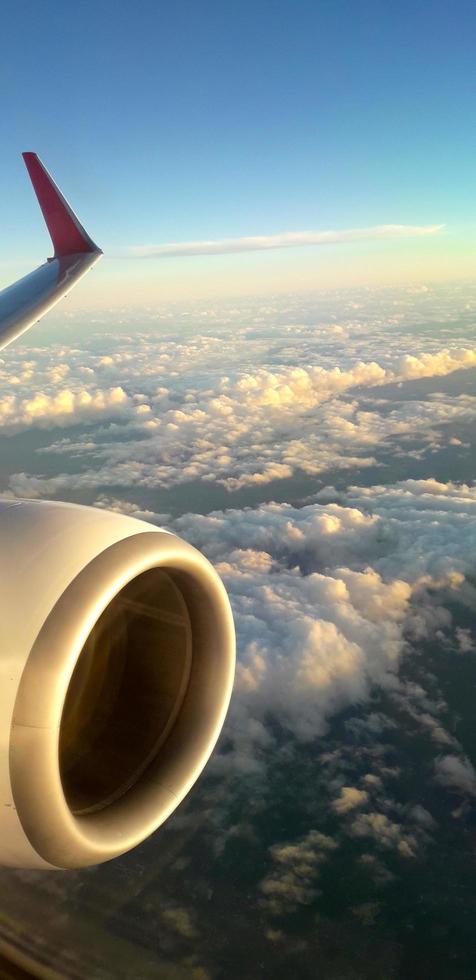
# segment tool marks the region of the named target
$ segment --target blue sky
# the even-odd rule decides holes
[[[475,89],[474,53],[475,4],[319,0],[161,3],[142,0],[136,4],[85,0],[76,5],[19,0],[4,13],[1,81],[3,132],[0,181],[4,232],[0,260],[21,261],[44,252],[45,235],[35,213],[19,155],[22,148],[38,151],[93,236],[109,250],[142,244],[270,234],[308,229],[349,228],[394,223],[417,225],[446,223],[446,244],[455,259],[474,238],[474,103]],[[191,277],[242,268],[239,257],[186,260]],[[123,260],[121,276],[141,281],[157,275],[158,260],[142,260],[140,273]],[[289,259],[286,269],[321,261],[322,250],[313,248]],[[429,257],[445,253],[442,243],[418,243]],[[415,242],[387,247],[389,261],[404,248],[414,257]],[[267,269],[282,270],[284,252],[267,258]],[[178,262],[183,275],[184,259],[167,261],[172,279]],[[247,261],[258,277],[262,255]],[[112,264],[103,266],[102,278],[112,275]],[[364,254],[354,245],[348,256]]]

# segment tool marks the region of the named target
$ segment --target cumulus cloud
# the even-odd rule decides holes
[[[464,453],[465,440],[455,435],[455,426],[469,426],[476,418],[476,397],[434,392],[416,400],[410,389],[424,378],[445,378],[450,372],[475,367],[474,329],[429,333],[418,325],[434,320],[444,324],[449,312],[434,289],[419,293],[371,293],[343,298],[334,296],[298,303],[291,299],[219,309],[141,310],[130,316],[136,329],[127,333],[104,331],[78,348],[61,345],[24,351],[13,347],[7,358],[0,359],[0,435],[24,429],[64,427],[101,418],[105,424],[86,434],[67,436],[44,448],[50,458],[68,456],[68,467],[45,466],[53,481],[41,480],[43,469],[14,478],[13,491],[42,495],[126,487],[167,488],[193,482],[211,483],[233,494],[249,487],[264,497],[267,487],[296,476],[310,480],[323,472],[377,466],[381,450],[417,462],[446,444]],[[389,399],[388,385],[410,385],[408,398]]]
[[[316,366],[305,368],[286,368],[276,373],[263,368],[235,379],[221,377],[213,389],[190,389],[174,395],[162,385],[149,394],[140,391],[131,396],[119,385],[102,391],[82,389],[21,399],[16,394],[0,399],[0,427],[6,432],[36,425],[43,428],[82,421],[95,417],[119,418],[123,429],[98,431],[92,444],[90,438],[70,442],[63,440],[48,450],[55,453],[94,458],[94,469],[81,465],[81,473],[58,474],[53,484],[43,483],[41,493],[56,492],[55,487],[74,490],[95,486],[130,486],[167,487],[196,480],[214,482],[231,492],[292,477],[297,470],[311,477],[329,469],[375,466],[377,449],[382,446],[405,444],[410,439],[431,447],[436,426],[446,426],[455,419],[475,419],[476,399],[466,398],[456,404],[444,402],[396,403],[389,412],[363,410],[357,397],[348,398],[348,392],[364,387],[375,387],[398,377],[437,375],[476,363],[476,351],[467,348],[450,352],[446,350],[385,369],[375,362],[358,362],[346,370]],[[415,431],[415,413],[418,408],[419,424]]]
[[[456,627],[455,635],[459,651],[463,653],[474,651],[475,647],[470,628]]]
[[[367,803],[369,798],[367,791],[358,789],[357,787],[343,786],[338,797],[333,801],[333,807],[338,815],[343,815]]]
[[[122,253],[131,257],[148,258],[186,257],[202,255],[227,254],[297,247],[336,244],[360,241],[390,239],[406,237],[418,237],[437,234],[445,227],[441,224],[418,226],[396,224],[357,229],[316,231],[287,232],[265,236],[250,236],[246,237],[173,243],[131,246]]]
[[[270,872],[261,882],[259,886],[262,894],[261,903],[262,907],[272,914],[277,915],[287,914],[301,905],[310,904],[317,894],[315,884],[321,866],[338,846],[334,838],[312,829],[308,834],[293,843],[277,844],[270,848],[272,864]]]
[[[287,315],[270,339],[266,310],[247,318],[242,338],[199,336],[111,339],[108,346],[86,352],[37,351],[15,362],[15,385],[2,376],[0,396],[14,395],[18,422],[34,373],[35,387],[52,399],[59,389],[97,391],[121,388],[127,399],[116,416],[111,406],[86,433],[69,430],[74,415],[59,423],[70,431],[57,433],[36,459],[38,470],[13,475],[9,486],[19,494],[87,493],[103,506],[170,526],[207,553],[223,575],[235,613],[238,642],[237,680],[221,746],[208,769],[214,819],[223,821],[224,834],[211,834],[215,854],[240,836],[258,858],[253,818],[276,785],[269,769],[296,762],[297,786],[302,768],[309,794],[299,806],[298,839],[290,826],[277,846],[258,860],[260,908],[272,916],[303,908],[317,897],[321,870],[343,838],[351,838],[351,852],[377,851],[362,855],[359,867],[382,889],[392,878],[396,854],[410,861],[438,829],[431,814],[415,799],[405,802],[405,784],[391,790],[405,764],[395,720],[438,761],[425,775],[461,795],[465,808],[473,804],[475,775],[452,732],[443,698],[408,680],[408,672],[424,663],[423,641],[432,648],[469,650],[472,638],[449,611],[475,601],[476,487],[432,478],[389,481],[395,471],[381,469],[380,485],[343,487],[342,475],[331,476],[339,490],[329,486],[316,495],[316,480],[307,482],[305,506],[272,503],[236,509],[171,518],[157,511],[175,506],[153,492],[186,481],[220,482],[227,489],[254,486],[253,499],[265,495],[266,479],[288,478],[299,469],[308,475],[380,459],[378,450],[391,444],[393,468],[418,436],[431,449],[445,426],[464,422],[469,432],[476,416],[476,400],[453,395],[445,376],[454,369],[474,367],[473,340],[453,327],[430,342],[425,331],[411,330],[412,318],[389,317],[387,299],[371,328],[358,311],[321,326],[316,319]],[[194,919],[184,916],[180,902],[171,902],[160,925],[193,941]],[[247,794],[246,820],[239,821],[235,788]],[[423,398],[419,378],[440,378],[427,388],[439,397]],[[331,829],[333,845],[326,847],[321,830],[308,827]],[[134,488],[131,501],[121,499],[120,486]],[[402,384],[396,401],[384,386]],[[67,359],[70,372],[53,370]],[[451,450],[463,452],[463,436]]]
[[[354,355],[372,351],[362,313],[348,314],[344,330],[321,330],[317,344],[315,324],[292,327],[287,314],[272,355],[268,333],[240,337],[243,358],[236,370],[235,313],[230,312],[230,329],[222,343],[216,335],[177,339],[131,338],[111,343],[111,352],[53,349],[16,356],[15,375],[44,372],[47,406],[23,395],[29,380],[14,385],[12,423],[33,426],[36,412],[45,426],[63,411],[71,422],[70,397],[57,401],[62,391],[75,392],[73,380],[81,369],[93,372],[83,386],[93,401],[76,408],[79,417],[105,412],[102,424],[86,436],[62,437],[48,449],[50,459],[78,459],[78,470],[44,476],[18,472],[10,478],[10,491],[20,495],[40,496],[81,491],[96,492],[97,503],[163,523],[164,515],[152,513],[149,492],[146,503],[120,503],[111,488],[124,486],[150,490],[189,481],[219,482],[230,489],[290,475],[298,469],[312,475],[329,466],[365,465],[381,443],[415,436],[415,405],[419,413],[419,433],[430,431],[436,420],[453,419],[454,401],[402,402],[374,412],[361,404],[359,391],[377,390],[385,382],[433,376],[475,364],[476,352],[470,346],[432,344],[417,353],[407,351],[401,335],[375,314],[372,328],[380,350],[380,361]],[[456,748],[437,709],[411,697],[399,681],[399,666],[410,644],[451,630],[451,618],[443,603],[447,593],[469,602],[476,541],[476,490],[470,486],[427,479],[400,481],[389,486],[351,487],[344,492],[328,488],[306,507],[270,503],[253,509],[184,516],[175,527],[217,563],[230,592],[238,624],[239,654],[236,694],[229,730],[235,749],[233,761],[243,771],[255,772],[272,739],[265,722],[269,714],[302,743],[323,735],[334,712],[366,700],[377,685],[390,691],[433,743]],[[56,377],[59,393],[47,387],[50,371],[67,358],[70,371]],[[474,419],[476,405],[466,398],[456,411]],[[93,392],[116,392],[111,405]],[[0,361],[1,384],[7,386],[9,372]],[[260,322],[270,314],[264,309],[254,319]],[[107,412],[124,413],[115,421]]]
[[[192,920],[190,911],[182,906],[173,906],[164,907],[160,909],[160,913],[161,923],[185,939],[193,940],[197,940],[198,932],[196,927]]]
[[[451,636],[451,617],[446,607],[448,594],[470,603],[476,548],[476,488],[426,481],[407,481],[385,488],[352,488],[340,496],[340,503],[316,503],[300,508],[272,503],[253,509],[184,516],[173,523],[176,530],[201,549],[216,563],[230,594],[238,626],[239,660],[229,733],[236,745],[236,763],[243,769],[246,758],[260,758],[264,720],[270,715],[302,742],[311,741],[325,732],[330,718],[343,707],[365,701],[376,686],[384,688],[435,745],[454,746],[454,737],[447,731],[441,705],[431,701],[420,687],[399,681],[399,666],[410,641],[417,644],[446,630]],[[374,713],[368,720],[371,740],[392,724]],[[363,801],[370,785],[342,797],[342,807],[353,798]]]
[[[351,827],[351,832],[355,837],[372,838],[378,846],[387,849],[395,849],[403,858],[411,858],[416,856],[418,844],[418,838],[414,833],[406,831],[400,824],[388,818],[385,813],[375,812],[359,814],[354,820]]]
[[[441,784],[454,791],[476,797],[476,772],[471,762],[467,757],[448,754],[437,759],[435,763],[435,779]]]
[[[71,422],[75,423],[105,417],[112,417],[125,413],[132,405],[123,387],[117,386],[105,390],[97,389],[90,390],[83,388],[63,388],[56,395],[40,392],[28,398],[19,398],[15,395],[8,395],[0,399],[0,426],[9,431],[32,427],[47,428],[55,426],[63,426]]]
[[[368,320],[354,295],[344,318],[320,323],[316,310],[274,313],[271,332],[268,311],[230,311],[230,332],[216,337],[132,337],[87,351],[39,351],[15,361],[15,384],[5,366],[0,395],[14,394],[18,405],[29,396],[32,372],[49,399],[56,395],[55,385],[73,391],[80,376],[89,392],[121,387],[128,399],[119,416],[105,414],[86,434],[62,430],[36,459],[39,473],[15,474],[10,485],[19,493],[86,491],[100,505],[168,525],[208,553],[224,577],[233,605],[238,637],[237,682],[222,742],[199,789],[213,805],[202,808],[214,855],[245,841],[260,879],[258,894],[262,911],[271,915],[302,909],[317,898],[322,870],[344,838],[361,871],[382,889],[399,869],[395,856],[411,860],[438,829],[429,810],[426,780],[436,780],[461,796],[461,811],[474,803],[475,774],[454,735],[454,721],[437,686],[438,651],[470,650],[471,637],[452,611],[475,602],[476,488],[468,484],[432,479],[405,479],[390,483],[401,452],[407,462],[417,436],[434,448],[436,427],[463,421],[469,431],[476,415],[474,398],[447,394],[453,382],[438,381],[438,398],[423,398],[420,380],[472,365],[473,339],[438,313],[431,290],[422,294],[427,322],[441,324],[438,338],[420,329],[412,295],[390,315],[388,293]],[[392,445],[392,470],[381,468],[381,485],[343,487],[342,474],[317,495],[314,479],[305,486],[306,506],[272,503],[246,508],[235,498],[235,509],[173,519],[152,510],[168,507],[154,490],[192,479],[245,487],[248,483],[264,496],[267,476],[304,468],[310,477],[337,462],[338,466],[379,458],[378,449]],[[297,818],[278,831],[278,845],[266,852],[255,818],[272,799],[278,809],[281,786]],[[167,902],[155,925],[192,943],[200,926],[178,900]],[[406,800],[407,780],[392,791],[406,765],[405,747],[407,743],[425,752],[412,751],[412,766],[437,755],[436,768],[424,761],[421,796],[411,780],[414,799]],[[398,403],[381,385],[401,383]],[[425,675],[426,649],[431,650],[431,674]],[[124,502],[117,486],[134,487]],[[71,371],[53,373],[66,357]],[[222,836],[213,831],[222,820]]]
[[[311,408],[348,389],[363,386],[374,386],[426,377],[439,377],[460,369],[476,366],[476,348],[457,348],[452,350],[446,348],[434,353],[424,353],[419,357],[407,354],[401,356],[388,366],[382,366],[375,362],[358,361],[345,371],[338,367],[326,369],[319,365],[306,368],[286,368],[277,374],[264,370],[242,377],[237,384],[237,391],[251,404],[257,407],[261,406],[286,408],[297,403],[302,408]]]
[[[170,519],[170,514],[166,513],[158,513],[145,508],[141,508],[138,504],[105,495],[102,495],[95,500],[95,506],[104,509],[161,525],[167,524]]]

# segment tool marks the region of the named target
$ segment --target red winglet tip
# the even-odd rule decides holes
[[[31,151],[24,151],[22,155],[53,243],[55,257],[77,253],[100,252],[98,248],[86,232],[39,158],[37,154]]]

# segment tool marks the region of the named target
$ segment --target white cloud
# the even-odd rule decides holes
[[[127,412],[132,404],[123,387],[117,386],[105,390],[80,388],[63,388],[55,394],[39,392],[30,397],[20,398],[15,395],[8,395],[0,399],[0,426],[9,431],[33,427],[44,428],[74,424],[103,417],[113,417]]]
[[[427,289],[424,293],[385,291],[304,299],[289,298],[220,309],[142,309],[130,314],[129,332],[114,331],[114,321],[94,339],[85,331],[80,349],[59,345],[24,351],[19,345],[0,361],[0,435],[28,428],[58,428],[103,419],[104,425],[44,447],[49,460],[34,471],[31,459],[22,468],[33,472],[16,475],[11,484],[16,493],[44,495],[114,487],[168,488],[193,481],[212,482],[233,493],[249,487],[265,496],[267,486],[299,475],[300,480],[330,471],[377,466],[381,450],[418,463],[438,447],[452,444],[453,452],[466,451],[454,429],[476,420],[476,398],[464,394],[459,397],[440,391],[439,397],[388,401],[387,383],[419,387],[421,378],[443,378],[455,370],[475,367],[474,329],[469,314],[461,310],[461,328],[445,330],[445,323],[454,316],[454,295]],[[67,473],[52,465],[52,456],[68,456]],[[439,329],[430,334],[423,324],[438,321]]]
[[[259,886],[263,896],[260,905],[273,915],[287,914],[301,905],[310,904],[317,894],[315,884],[321,866],[337,847],[336,841],[331,837],[316,830],[311,830],[308,834],[293,843],[277,844],[269,848],[273,866],[269,873],[261,882]]]
[[[367,792],[351,786],[343,786],[338,797],[333,802],[333,807],[338,815],[343,815],[361,806],[365,805],[368,801],[369,797]]]
[[[455,635],[459,650],[462,653],[466,653],[474,650],[475,648],[470,628],[456,627]]]
[[[389,819],[385,813],[375,812],[359,814],[354,820],[351,826],[351,833],[356,837],[368,837],[373,838],[377,845],[386,849],[395,849],[403,858],[411,858],[416,856],[418,845],[418,839],[415,833],[409,832],[400,824]]]
[[[218,483],[231,492],[247,486],[259,486],[290,477],[298,470],[310,476],[332,469],[374,466],[379,447],[394,445],[408,458],[407,441],[418,439],[423,449],[433,447],[436,426],[444,427],[455,420],[475,420],[476,399],[465,397],[449,400],[394,403],[390,411],[362,409],[358,394],[349,400],[348,392],[361,386],[374,387],[397,378],[444,374],[457,368],[476,364],[476,350],[469,349],[445,350],[423,357],[404,360],[385,368],[375,362],[358,362],[346,370],[318,366],[283,369],[276,373],[262,368],[233,380],[227,376],[218,378],[213,388],[186,388],[176,393],[161,385],[149,393],[144,392],[144,375],[137,382],[142,387],[131,395],[120,384],[106,389],[68,386],[55,393],[40,393],[33,398],[9,394],[0,399],[0,431],[11,432],[20,428],[61,426],[100,417],[120,420],[121,428],[97,430],[91,443],[90,436],[71,442],[63,440],[49,448],[48,452],[94,458],[94,469],[81,465],[81,473],[56,474],[52,483],[36,483],[36,493],[55,493],[55,487],[74,490],[86,487],[129,486],[167,487],[196,480]],[[29,492],[23,479],[23,492]]]
[[[160,914],[161,924],[186,939],[197,941],[198,935],[198,931],[192,920],[191,913],[185,907],[173,905],[166,907],[160,906]]]
[[[100,505],[171,526],[207,553],[224,576],[236,617],[239,660],[236,686],[222,744],[227,752],[216,753],[210,767],[212,794],[222,793],[217,821],[223,820],[227,840],[246,832],[236,821],[236,797],[229,793],[233,779],[247,795],[245,811],[250,822],[268,791],[267,770],[295,757],[306,769],[307,800],[361,847],[376,844],[382,854],[413,857],[434,828],[433,817],[416,802],[393,801],[387,787],[405,763],[395,752],[395,722],[383,713],[388,705],[433,754],[450,753],[439,760],[433,776],[462,795],[464,807],[473,799],[476,778],[451,731],[444,699],[404,680],[416,646],[428,639],[436,657],[438,644],[468,649],[472,638],[450,618],[448,597],[475,607],[476,487],[433,479],[398,481],[370,487],[326,488],[301,507],[274,503],[175,519],[152,511],[154,490],[193,480],[217,481],[230,490],[252,485],[265,495],[266,482],[303,470],[311,478],[303,493],[315,491],[314,475],[328,468],[370,464],[382,447],[393,450],[393,462],[441,443],[463,452],[465,439],[455,440],[452,424],[474,425],[476,399],[451,395],[452,382],[418,383],[475,364],[473,320],[460,329],[431,290],[417,295],[425,314],[423,325],[412,294],[405,300],[373,297],[371,313],[361,296],[332,318],[320,319],[324,297],[310,309],[231,309],[226,331],[213,310],[202,310],[199,321],[213,324],[213,337],[191,327],[176,336],[176,318],[159,317],[138,315],[136,336],[112,337],[80,350],[50,348],[21,355],[12,348],[13,365],[0,361],[0,403],[13,394],[14,411],[1,422],[3,435],[20,427],[61,427],[53,442],[32,460],[20,464],[33,472],[13,474],[11,486],[19,495],[87,491]],[[315,899],[321,865],[333,853],[316,830],[278,845],[263,873],[260,899],[270,913],[295,909]],[[120,388],[126,397],[119,406],[105,402],[88,409],[79,402],[63,417],[55,400],[60,392],[107,392]],[[180,901],[165,916],[164,926],[187,935],[195,924],[182,916]],[[378,858],[361,859],[376,884],[384,885],[392,876]],[[344,738],[337,747],[331,722],[337,712],[347,709]],[[62,428],[87,418],[98,421],[86,434]],[[30,410],[32,377],[45,402]],[[381,385],[402,383],[397,402]],[[120,500],[119,486],[133,487],[130,501]],[[439,322],[438,335],[424,329],[424,323]],[[212,835],[217,854],[225,839]]]
[[[230,594],[237,622],[240,657],[228,735],[235,741],[239,767],[244,768],[244,756],[259,758],[262,730],[250,724],[272,715],[299,740],[309,741],[325,733],[329,717],[346,706],[364,701],[376,685],[385,687],[419,725],[423,735],[438,745],[455,745],[454,737],[447,731],[439,709],[416,686],[403,685],[398,678],[401,657],[412,638],[415,644],[451,628],[451,618],[445,606],[449,592],[464,602],[473,602],[472,587],[465,577],[474,573],[476,548],[476,488],[411,480],[385,488],[351,488],[338,503],[318,503],[299,508],[274,503],[247,510],[184,516],[173,523],[176,530],[201,549],[216,563]],[[254,730],[259,737],[254,751]]]
[[[275,308],[247,311],[229,311],[229,328],[218,336],[198,333],[172,337],[146,335],[108,339],[107,346],[86,351],[59,347],[13,354],[14,386],[5,360],[0,360],[0,419],[5,434],[16,426],[67,424],[92,417],[105,420],[86,436],[64,434],[48,449],[49,476],[18,472],[11,477],[10,489],[21,496],[94,490],[98,504],[161,522],[168,516],[151,513],[150,505],[121,501],[111,487],[129,486],[150,491],[193,480],[219,481],[230,490],[285,477],[300,469],[312,476],[326,468],[370,464],[377,448],[390,443],[405,453],[405,438],[414,438],[418,412],[418,436],[431,442],[434,426],[476,417],[476,401],[469,397],[382,403],[370,411],[368,388],[377,393],[383,383],[437,376],[476,364],[476,350],[451,327],[452,345],[411,331],[416,301],[412,294],[390,317],[387,294],[381,310],[375,297],[372,315],[348,307],[344,322],[319,324],[303,309],[294,316]],[[229,588],[237,620],[240,658],[235,698],[229,728],[234,745],[233,763],[243,771],[256,772],[272,741],[266,725],[266,712],[273,714],[285,730],[304,742],[321,736],[335,711],[366,700],[377,684],[389,690],[428,738],[441,747],[456,748],[437,709],[410,697],[399,681],[399,665],[409,643],[445,632],[467,645],[466,634],[455,634],[444,606],[447,592],[468,603],[474,596],[466,577],[473,570],[476,551],[476,489],[470,486],[427,479],[401,481],[389,486],[351,487],[344,493],[328,488],[310,505],[298,508],[279,504],[181,518],[175,527],[217,562]],[[65,456],[78,461],[78,472],[59,473],[51,464]],[[29,396],[32,370],[43,388],[41,396]],[[423,293],[418,302],[433,304],[433,293]],[[70,371],[53,372],[67,361]],[[367,389],[363,407],[360,389]]]
[[[448,754],[437,759],[435,765],[435,779],[443,785],[451,789],[460,793],[476,797],[476,772],[470,760],[464,756],[457,756],[452,754]]]
[[[410,817],[425,829],[432,830],[436,827],[436,822],[428,810],[419,804],[416,804],[410,807],[409,812]]]
[[[201,255],[227,254],[297,247],[335,244],[359,241],[376,240],[424,236],[438,234],[445,226],[441,224],[423,226],[403,225],[384,225],[358,229],[314,231],[286,232],[272,235],[197,241],[132,246],[124,250],[121,254],[139,258],[150,258],[185,257]]]
[[[105,495],[102,495],[95,500],[95,506],[111,511],[158,524],[162,526],[170,520],[170,514],[166,513],[159,513],[146,509],[142,508],[137,504]]]

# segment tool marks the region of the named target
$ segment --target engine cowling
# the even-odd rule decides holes
[[[234,626],[228,598],[219,576],[204,556],[173,534],[133,518],[93,508],[46,501],[0,501],[0,862],[8,866],[51,869],[80,867],[107,861],[136,846],[167,819],[195,782],[211,754],[225,719],[233,683],[235,656]]]

